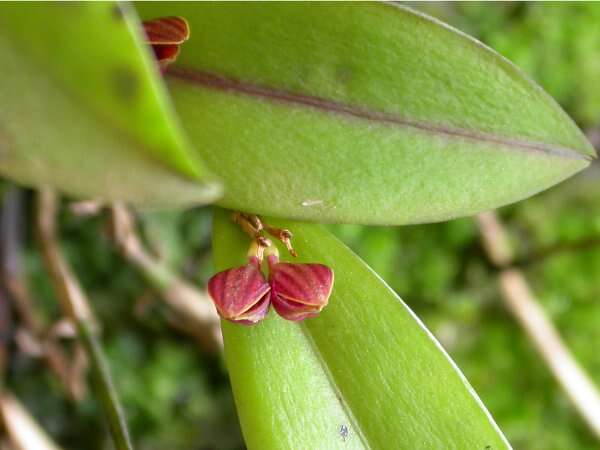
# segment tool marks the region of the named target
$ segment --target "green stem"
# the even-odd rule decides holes
[[[99,341],[92,328],[86,321],[80,321],[78,325],[80,337],[91,363],[91,367],[94,377],[94,386],[101,402],[109,423],[110,430],[115,446],[116,450],[133,450],[124,415],[110,372],[107,362]]]
[[[36,228],[43,258],[53,283],[55,291],[60,301],[63,312],[77,326],[83,346],[90,361],[95,380],[94,384],[109,423],[116,450],[133,450],[123,412],[109,371],[107,362],[95,331],[97,327],[86,294],[81,287],[77,278],[71,269],[61,250],[58,240],[56,219],[58,206],[58,200],[56,196],[51,190],[43,189],[38,192],[37,203]]]

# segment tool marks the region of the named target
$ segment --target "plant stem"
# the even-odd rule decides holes
[[[513,264],[520,267],[543,261],[548,258],[556,255],[568,252],[583,251],[591,249],[600,245],[600,236],[591,236],[575,241],[559,243],[533,252],[531,254],[515,260]]]
[[[82,399],[85,394],[85,384],[77,365],[70,366],[67,356],[57,341],[48,336],[48,331],[34,308],[23,268],[22,260],[25,230],[23,215],[23,193],[20,188],[12,187],[4,192],[2,204],[0,208],[0,276],[1,282],[0,297],[5,294],[7,308],[13,310],[21,325],[31,336],[43,350],[42,356],[49,368],[64,386],[72,399],[76,401]],[[0,326],[0,330],[10,330],[8,326],[4,327]]]
[[[95,386],[109,423],[116,450],[133,450],[120,401],[111,378],[107,362],[96,334],[97,324],[94,318],[86,296],[77,279],[68,264],[61,251],[58,241],[56,227],[57,197],[52,191],[44,189],[39,191],[37,197],[36,220],[38,239],[41,246],[43,258],[47,268],[50,273],[55,290],[65,314],[77,326],[81,340],[88,356],[95,379]]]
[[[11,444],[10,448],[18,450],[61,450],[61,448],[55,443],[52,440],[40,426],[35,419],[25,408],[15,396],[8,392],[2,392],[0,395],[0,422],[5,430]]]
[[[220,326],[220,321],[215,308],[207,293],[198,289],[149,252],[144,246],[140,237],[137,232],[133,216],[125,206],[116,203],[110,208],[112,236],[116,246],[125,259],[139,270],[146,278],[160,293],[162,298],[176,313],[179,327],[188,333],[194,336],[206,351],[213,352],[222,350],[223,344]]]
[[[0,286],[0,395],[1,395],[4,383],[4,376],[9,355],[8,346],[8,342],[11,331],[11,325],[10,308],[3,289]]]
[[[91,363],[91,368],[94,375],[94,384],[98,395],[108,420],[111,433],[117,450],[133,450],[126,422],[116,389],[113,383],[108,364],[105,357],[99,342],[94,333],[90,324],[86,321],[81,321],[78,325],[80,337]]]
[[[522,272],[513,267],[514,258],[507,232],[494,212],[487,212],[479,215],[477,219],[484,246],[490,260],[501,269],[499,280],[503,300],[508,309],[518,321],[534,344],[536,349],[567,396],[596,437],[600,439],[600,393],[586,372],[578,363],[561,338],[558,332],[533,294]]]

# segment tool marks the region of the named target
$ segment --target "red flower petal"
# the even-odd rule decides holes
[[[306,264],[280,263],[275,256],[271,255],[268,258],[270,269],[271,300],[276,311],[285,319],[297,321],[315,316],[326,306],[333,287],[334,277],[333,271],[327,266],[320,264]]]
[[[183,17],[165,17],[152,20],[144,21],[143,24],[144,30],[146,34],[148,43],[153,45],[180,44],[184,42],[189,38],[190,32],[188,23]]]
[[[253,261],[245,265],[220,272],[214,275],[208,282],[208,291],[215,305],[220,316],[231,321],[246,323],[255,323],[263,319],[267,314],[270,302],[270,288],[256,262]]]
[[[270,291],[257,304],[236,319],[226,319],[233,322],[245,325],[253,325],[264,319],[268,313],[270,306]]]
[[[167,17],[142,22],[147,38],[147,42],[151,45],[160,68],[164,70],[168,65],[174,62],[179,52],[179,45],[189,38],[189,27],[185,19],[178,17]]]
[[[152,45],[152,49],[154,53],[156,59],[162,69],[166,68],[170,64],[175,61],[179,52],[179,45]]]
[[[286,320],[295,321],[300,321],[317,316],[322,308],[312,310],[305,305],[287,300],[280,296],[274,296],[272,303],[274,308],[278,314]]]

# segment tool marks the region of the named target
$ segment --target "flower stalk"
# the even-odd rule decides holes
[[[232,322],[248,325],[256,324],[265,318],[271,305],[282,318],[292,321],[299,321],[317,316],[327,304],[333,287],[334,277],[333,270],[323,264],[311,263],[296,263],[280,262],[278,250],[264,234],[268,234],[282,243],[293,257],[298,256],[291,241],[293,235],[289,230],[273,227],[265,223],[259,216],[238,212],[233,214],[232,219],[252,240],[247,254],[248,263],[242,266],[231,268],[216,274],[209,280],[208,291],[221,317]],[[268,281],[262,271],[263,261],[267,257]]]

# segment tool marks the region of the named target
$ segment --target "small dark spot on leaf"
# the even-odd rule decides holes
[[[125,14],[120,4],[118,3],[113,6],[111,13],[115,19],[119,20],[120,21],[124,19]]]
[[[485,450],[492,450],[492,446],[490,445],[486,445],[484,449]]]
[[[347,440],[349,434],[349,430],[347,426],[344,424],[342,424],[339,429],[339,432],[340,436],[344,442]]]
[[[117,97],[123,101],[129,103],[135,100],[139,93],[140,85],[140,81],[136,73],[129,68],[122,67],[114,70],[112,77],[113,78],[112,83]]]
[[[354,75],[354,71],[352,67],[348,66],[341,66],[336,69],[335,77],[336,75],[337,80],[343,84],[347,84],[348,83],[353,79]]]

